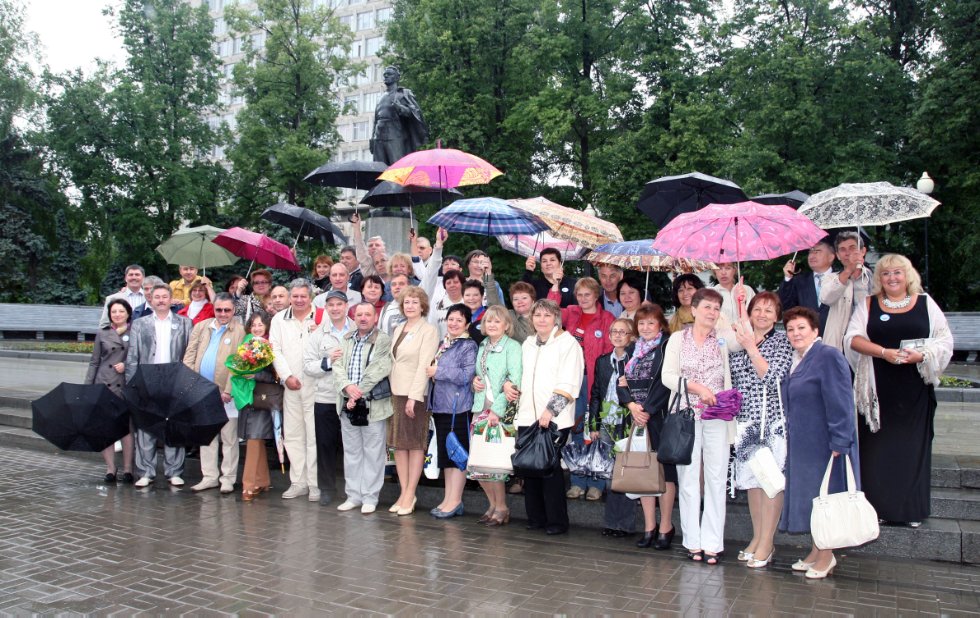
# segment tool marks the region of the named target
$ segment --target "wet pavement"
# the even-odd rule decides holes
[[[808,581],[788,569],[800,555],[796,550],[779,548],[773,567],[756,573],[735,562],[734,547],[717,567],[689,562],[679,548],[666,552],[636,549],[630,539],[608,540],[591,529],[575,529],[559,539],[528,531],[517,522],[499,530],[478,526],[475,514],[447,521],[434,521],[422,504],[414,516],[400,518],[381,509],[376,514],[344,513],[303,500],[282,501],[279,496],[286,482],[274,471],[277,489],[248,504],[237,495],[169,489],[162,480],[147,490],[101,484],[102,465],[68,456],[0,446],[0,610],[0,614],[184,614],[369,615],[634,614],[747,615],[836,613],[853,615],[980,614],[980,567],[842,555],[835,575],[824,581]]]

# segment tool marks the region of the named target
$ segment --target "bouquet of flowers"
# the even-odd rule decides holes
[[[226,360],[225,365],[234,375],[243,376],[258,373],[270,365],[273,361],[273,350],[271,345],[266,339],[259,337],[254,337],[239,346],[235,354],[230,356]]]

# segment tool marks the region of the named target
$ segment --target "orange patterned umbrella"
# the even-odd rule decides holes
[[[378,178],[384,181],[389,181],[405,186],[418,186],[447,189],[463,186],[489,183],[494,178],[503,174],[488,162],[474,155],[455,149],[438,148],[413,152],[400,159],[387,168]]]
[[[571,241],[591,249],[603,244],[623,241],[622,234],[616,225],[584,212],[555,203],[543,197],[508,200],[515,208],[537,216],[548,226],[552,235],[558,238]]]

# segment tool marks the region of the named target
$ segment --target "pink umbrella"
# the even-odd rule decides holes
[[[443,149],[438,144],[435,149],[416,151],[401,158],[386,169],[378,178],[406,186],[411,185],[447,189],[469,185],[486,184],[502,173],[490,163],[474,155],[455,149]]]
[[[574,242],[553,237],[549,232],[542,232],[536,235],[518,234],[505,234],[496,236],[501,247],[526,258],[532,255],[537,255],[546,248],[555,248],[561,253],[563,261],[581,259],[590,249]]]
[[[807,249],[828,234],[789,206],[765,205],[750,201],[732,204],[711,204],[699,210],[679,215],[664,227],[653,242],[653,248],[670,256],[724,263],[772,259],[803,249]]]
[[[235,255],[269,267],[294,271],[301,271],[289,247],[262,234],[238,227],[233,227],[216,236],[212,241]],[[248,267],[250,272],[252,264]]]

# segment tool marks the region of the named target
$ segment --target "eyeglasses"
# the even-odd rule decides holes
[[[217,313],[231,313],[235,310],[234,309],[228,308],[214,308],[214,312]]]
[[[630,335],[631,333],[630,331],[615,329],[614,330],[610,330],[610,334],[613,335],[617,335],[621,336],[626,335]]]

